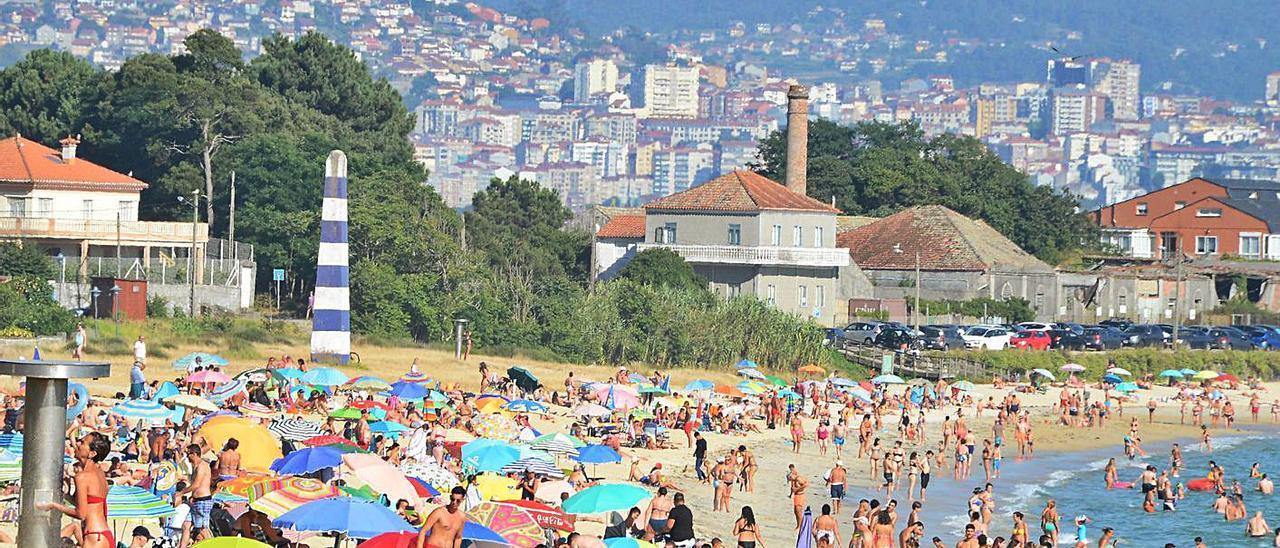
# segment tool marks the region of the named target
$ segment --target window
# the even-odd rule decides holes
[[[781,225],[773,225],[772,228],[771,245],[776,246],[781,246]]]
[[[93,200],[82,200],[82,214],[84,219],[93,219]]]
[[[1184,208],[1186,206],[1186,202],[1184,201],[1176,201],[1174,205],[1175,205],[1175,210],[1179,210]]]
[[[28,215],[29,207],[28,209],[29,198],[23,197],[14,197],[12,196],[7,198],[9,211],[9,215],[13,217],[25,217]]]
[[[820,226],[816,226],[814,229],[814,239],[813,243],[814,247],[823,247],[824,243],[824,227]]]
[[[137,206],[137,202],[131,201],[119,201],[119,210],[121,218],[125,220],[130,220],[136,218]]]
[[[1261,234],[1240,234],[1239,255],[1247,257],[1260,257],[1262,244],[1261,239]]]
[[[808,304],[808,297],[807,286],[801,284],[798,288],[798,298],[799,306],[803,308],[807,308]]]
[[[741,245],[741,224],[728,224],[728,245]]]
[[[53,198],[38,198],[37,205],[36,216],[41,217],[52,217]]]
[[[728,288],[728,294],[729,298],[735,298],[741,295],[741,284],[734,283],[736,284],[730,284]]]
[[[1218,238],[1215,236],[1196,236],[1196,253],[1203,255],[1216,254],[1218,251]]]
[[[1138,216],[1146,216],[1148,213],[1148,204],[1144,202],[1136,204],[1135,214]]]
[[[773,284],[769,284],[766,289],[766,302],[770,305],[776,304],[776,288]]]
[[[803,229],[800,225],[793,226],[793,247],[803,247]]]
[[[1219,208],[1200,208],[1196,213],[1196,217],[1222,217],[1222,210]]]
[[[816,286],[815,305],[816,307],[821,308],[825,307],[825,286],[820,285]]]
[[[673,244],[677,243],[677,232],[676,223],[669,222],[664,224],[665,239],[665,243]]]

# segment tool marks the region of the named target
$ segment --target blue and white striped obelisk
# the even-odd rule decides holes
[[[350,316],[347,178],[347,159],[343,151],[333,150],[326,159],[320,240],[317,261],[316,280],[313,309],[313,323],[311,343],[311,356],[313,361],[347,363],[350,357]]]

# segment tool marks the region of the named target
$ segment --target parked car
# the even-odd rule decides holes
[[[1048,349],[1052,342],[1051,338],[1046,330],[1033,330],[1021,329],[1010,336],[1009,342],[1011,347],[1019,349],[1044,350]]]
[[[1057,322],[1057,328],[1060,329],[1070,331],[1078,335],[1082,335],[1085,329],[1084,325],[1078,323],[1066,322]]]
[[[1054,329],[1047,332],[1050,338],[1050,348],[1056,349],[1079,350],[1084,350],[1086,347],[1084,334],[1068,329]]]
[[[1153,347],[1160,348],[1164,346],[1165,342],[1165,335],[1163,330],[1159,326],[1147,324],[1133,324],[1123,331],[1129,337],[1126,346],[1137,347]]]
[[[1113,318],[1099,322],[1099,326],[1115,327],[1123,330],[1134,324],[1129,320],[1114,318]]]
[[[961,335],[959,328],[952,326],[935,326],[923,326],[920,328],[921,334],[919,338],[922,348],[934,350],[948,350],[954,348],[965,348],[965,342]]]
[[[1104,350],[1117,349],[1124,346],[1128,336],[1123,332],[1116,328],[1107,326],[1099,326],[1086,328],[1083,334],[1085,348],[1093,350]]]
[[[1250,335],[1236,326],[1220,326],[1216,328],[1227,333],[1230,338],[1231,349],[1236,350],[1253,350],[1255,347]]]
[[[1250,336],[1251,342],[1255,348],[1262,350],[1275,350],[1280,349],[1280,333],[1268,326],[1258,325],[1251,325],[1247,326],[1236,326]]]
[[[849,324],[841,331],[840,340],[846,344],[859,344],[868,345],[872,344],[875,338],[884,327],[885,323],[872,321],[870,322],[854,322]]]
[[[894,350],[900,350],[905,346],[911,349],[916,349],[920,348],[920,340],[912,334],[910,330],[895,328],[888,328],[881,331],[876,336],[873,342],[875,346],[882,348]]]
[[[1019,329],[1033,331],[1047,331],[1056,327],[1054,324],[1039,322],[1022,322],[1015,325]]]
[[[975,326],[970,328],[962,334],[966,347],[976,349],[1003,350],[1009,346],[1010,332],[1003,327],[987,326]]]
[[[1240,350],[1249,350],[1253,348],[1252,342],[1240,331],[1223,327],[1193,327],[1185,328],[1186,334],[1180,333],[1180,337],[1188,348],[1198,349],[1223,350],[1227,349]]]

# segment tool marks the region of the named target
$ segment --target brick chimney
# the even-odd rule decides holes
[[[74,137],[70,136],[60,140],[61,148],[61,157],[64,163],[70,163],[75,160],[76,156],[77,147],[80,141],[78,136]]]
[[[801,195],[806,195],[807,191],[808,100],[807,88],[798,84],[789,86],[787,94],[788,101],[787,122],[787,157],[785,179],[785,186],[791,191]]]

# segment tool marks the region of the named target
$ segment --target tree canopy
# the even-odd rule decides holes
[[[707,281],[696,274],[691,265],[675,252],[664,248],[642,250],[620,271],[619,276],[646,285],[664,287],[687,291],[707,290]]]
[[[1097,241],[1093,227],[1076,210],[1079,202],[1071,195],[1032,184],[1027,176],[1005,163],[973,137],[944,134],[930,139],[913,123],[891,124],[872,122],[847,127],[823,120],[809,121],[808,195],[823,201],[832,200],[846,214],[884,216],[911,206],[939,204],[984,221],[1030,253],[1052,264],[1062,260],[1073,251]],[[784,132],[776,132],[760,143],[758,171],[778,180],[785,176],[786,141]]]

